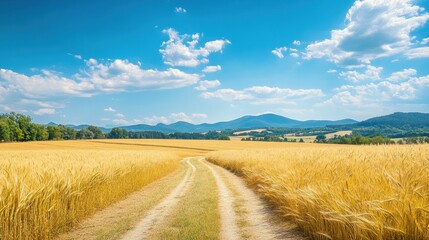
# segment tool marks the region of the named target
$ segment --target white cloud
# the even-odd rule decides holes
[[[154,69],[150,69],[146,70],[135,64],[131,63],[127,60],[123,60],[117,59],[111,62],[104,63],[99,63],[95,59],[91,59],[86,62],[89,69],[81,76],[76,77],[83,81],[91,82],[98,91],[107,92],[116,92],[135,91],[151,89],[170,89],[179,88],[195,84],[199,81],[200,76],[196,74],[189,74],[177,69],[169,68],[165,71],[161,71]]]
[[[169,122],[168,118],[163,116],[152,116],[150,117],[146,117],[142,120],[144,124],[154,125],[158,123],[168,124]]]
[[[111,121],[116,125],[127,125],[131,124],[130,122],[124,119],[115,119]]]
[[[340,72],[339,75],[345,79],[354,82],[364,81],[373,80],[380,80],[380,74],[383,69],[382,67],[376,67],[369,65],[368,65],[365,71],[366,72],[360,73],[356,70],[352,71]]]
[[[109,106],[110,107],[105,108],[104,111],[109,112],[116,112],[116,109],[113,109],[113,108]]]
[[[190,116],[192,116],[192,118],[199,119],[204,119],[208,118],[208,115],[203,113],[194,113]]]
[[[417,72],[415,69],[409,68],[410,69],[405,69],[402,71],[397,72],[390,74],[392,75],[385,80],[391,81],[398,82],[398,81],[407,80],[411,78],[413,76],[417,74]]]
[[[215,65],[217,66],[206,66],[202,71],[206,73],[209,73],[216,72],[221,70],[221,66],[219,65]]]
[[[227,45],[232,43],[228,40],[217,40],[206,42],[203,47],[197,47],[201,36],[197,33],[190,36],[186,34],[181,36],[178,32],[171,28],[162,31],[163,33],[168,34],[169,40],[162,43],[161,48],[159,51],[162,55],[165,64],[173,66],[184,66],[193,67],[197,66],[202,63],[209,63],[208,56],[212,53],[217,52],[221,52]]]
[[[69,53],[67,53],[68,55],[73,57],[79,60],[82,60],[82,56],[81,55],[77,55]]]
[[[94,85],[86,81],[78,81],[65,77],[61,76],[61,74],[56,72],[45,70],[41,70],[41,74],[29,76],[5,69],[0,69],[0,80],[4,80],[6,88],[19,92],[25,96],[35,98],[50,96],[56,96],[73,95],[86,97],[92,94],[90,92],[94,90]]]
[[[215,98],[217,98],[225,101],[244,100],[253,98],[254,97],[250,94],[243,91],[231,89],[220,89],[213,92],[205,92],[201,93],[201,96],[206,99]]]
[[[420,43],[420,44],[424,45],[428,43],[429,43],[429,38],[423,38]]]
[[[48,102],[31,99],[22,99],[18,102],[23,105],[30,105],[37,106],[43,108],[63,108],[64,106],[63,104],[54,102]]]
[[[212,92],[204,92],[200,95],[205,99],[216,98],[226,101],[251,100],[251,103],[256,104],[280,104],[289,103],[293,100],[301,99],[300,100],[320,97],[324,95],[322,90],[318,89],[294,89],[273,87],[263,86],[253,86],[242,90],[226,89],[220,89],[216,91]]]
[[[182,112],[178,113],[173,113],[170,115],[171,119],[175,122],[182,121],[186,122],[191,123],[192,121],[191,117],[190,117],[186,114]]]
[[[305,58],[309,59],[326,57],[330,61],[347,66],[363,64],[369,64],[374,59],[393,55],[405,52],[412,46],[413,37],[409,34],[417,28],[423,26],[429,17],[429,14],[425,13],[423,8],[413,4],[413,0],[357,0],[349,10],[346,16],[346,25],[345,29],[331,30],[331,38],[316,42],[307,46],[306,51]]]
[[[187,11],[187,10],[181,7],[176,7],[175,10],[177,13],[186,13]]]
[[[293,43],[295,45],[299,45],[297,46],[301,45],[301,42],[298,40],[294,40]]]
[[[119,118],[124,118],[125,116],[125,115],[121,113],[117,113],[116,116]]]
[[[140,122],[151,125],[155,125],[159,123],[168,124],[180,121],[184,121],[190,123],[191,123],[204,119],[208,118],[207,114],[201,113],[194,113],[190,115],[187,114],[183,112],[179,112],[177,113],[171,113],[170,115],[166,116],[156,116],[146,117]]]
[[[299,57],[299,54],[295,52],[292,52],[290,55],[290,56],[295,58]]]
[[[418,86],[416,87],[429,86],[429,75],[425,75],[427,76],[420,77],[416,77],[412,78],[409,82],[412,84]]]
[[[292,52],[298,52],[298,50],[294,48],[290,48],[288,49]]]
[[[272,54],[273,54],[279,58],[281,59],[284,58],[283,52],[286,51],[287,51],[288,48],[286,47],[278,47],[280,48],[276,48],[270,52],[272,52]]]
[[[201,80],[203,81],[199,81],[199,86],[195,87],[195,89],[200,91],[204,91],[208,89],[217,87],[221,85],[220,81],[216,80],[211,81],[207,80]]]
[[[9,91],[17,92],[28,98],[62,97],[67,96],[89,97],[99,93],[122,92],[133,92],[152,89],[172,89],[184,87],[195,84],[199,81],[200,77],[198,74],[189,74],[177,69],[169,68],[165,71],[161,71],[154,69],[143,69],[137,65],[124,60],[117,59],[112,61],[101,63],[94,59],[90,59],[86,61],[87,69],[79,73],[75,74],[71,78],[62,76],[61,73],[45,70],[41,70],[41,74],[31,75],[27,75],[4,69],[0,69],[0,80],[4,80],[3,87]]]
[[[52,108],[42,108],[40,109],[39,109],[33,112],[34,114],[39,115],[54,115],[56,112],[56,110]]]
[[[335,73],[338,71],[334,69],[330,69],[326,71],[329,73]]]
[[[429,57],[429,47],[422,47],[418,48],[410,49],[409,50],[405,52],[405,56],[406,55],[408,59],[425,58]]]
[[[424,90],[422,89],[429,86],[429,75],[420,77],[414,77],[415,74],[414,69],[404,69],[403,71],[394,73],[387,79],[389,81],[382,81],[375,83],[369,83],[361,85],[344,85],[334,90],[338,92],[323,103],[323,105],[328,104],[352,105],[357,107],[364,108],[368,106],[380,106],[380,103],[385,102],[390,102],[396,100],[401,100],[403,101],[415,99],[419,90]],[[403,82],[397,82],[407,80]]]

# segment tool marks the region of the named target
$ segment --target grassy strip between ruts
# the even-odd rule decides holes
[[[195,177],[188,190],[186,195],[180,200],[179,204],[170,216],[168,221],[157,229],[148,239],[162,239],[166,240],[171,239],[181,239],[185,240],[192,239],[219,239],[220,223],[220,218],[218,210],[218,194],[216,184],[214,178],[208,169],[200,162],[195,158],[191,161],[197,169]]]

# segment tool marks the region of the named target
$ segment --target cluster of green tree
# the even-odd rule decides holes
[[[31,118],[21,114],[12,113],[8,114],[0,114],[0,142],[24,141],[47,140],[49,136],[46,128],[42,125],[36,124],[31,122]]]
[[[409,137],[411,138],[406,138],[398,140],[397,144],[418,144],[429,143],[429,137]]]
[[[343,144],[364,145],[370,145],[391,144],[395,144],[395,142],[389,138],[378,135],[367,137],[365,137],[361,135],[355,135],[335,136],[336,137],[327,140],[325,135],[318,135],[316,138],[315,142],[318,143],[322,143]]]
[[[275,142],[297,142],[297,139],[290,139],[281,137],[274,135],[266,135],[268,136],[260,137],[250,137],[242,138],[241,141],[258,141]],[[300,142],[304,142],[304,140],[302,138],[298,141]]]
[[[204,134],[200,133],[178,133],[180,132],[175,133],[165,134],[160,132],[152,131],[133,132],[120,128],[114,128],[107,134],[106,138],[117,139],[199,139],[204,140],[202,139],[215,140],[230,140],[229,136],[222,132],[212,131]]]
[[[429,136],[429,127],[417,127],[403,126],[399,128],[398,127],[380,126],[374,126],[370,127],[364,127],[354,128],[353,130],[353,134],[358,135],[367,136],[371,136],[377,134],[378,134],[392,138],[414,137],[419,136]]]
[[[94,126],[89,126],[89,127],[78,131],[63,125],[45,127],[44,125],[33,123],[31,118],[21,114],[9,113],[0,115],[0,142],[8,142],[31,141],[58,140],[88,139],[96,139],[105,138],[105,136],[100,129]]]

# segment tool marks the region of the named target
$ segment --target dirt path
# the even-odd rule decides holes
[[[218,172],[214,170],[212,166],[207,163],[202,157],[198,160],[203,163],[211,172],[215,178],[216,182],[219,192],[219,208],[221,220],[221,239],[230,240],[240,239],[239,230],[237,224],[237,218],[234,210],[233,203],[233,198],[229,190],[221,177]]]
[[[189,158],[185,161],[190,167],[187,172],[184,178],[170,194],[150,211],[136,226],[136,227],[124,235],[119,239],[128,240],[136,240],[145,239],[149,231],[154,228],[158,225],[162,223],[172,210],[178,202],[180,197],[186,194],[186,191],[193,180],[196,169],[194,165],[191,163]]]
[[[182,239],[207,239],[208,235],[210,239],[234,240],[239,239],[283,239],[300,240],[309,239],[304,237],[291,225],[286,225],[273,210],[250,189],[246,185],[241,178],[221,167],[208,162],[202,157],[185,158],[180,169],[176,173],[162,179],[144,188],[140,191],[121,201],[101,211],[85,221],[72,231],[59,237],[58,240],[81,239],[123,239],[129,240],[152,239],[178,239],[179,235]]]
[[[199,160],[210,169],[216,180],[219,190],[219,200],[221,220],[221,239],[262,239],[266,240],[271,239],[281,239],[301,240],[308,239],[295,230],[294,226],[281,223],[279,219],[267,205],[250,189],[246,185],[239,177],[225,169],[208,162],[202,159]],[[242,222],[238,228],[237,224],[238,222]]]

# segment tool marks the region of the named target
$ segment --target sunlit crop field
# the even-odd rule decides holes
[[[234,171],[243,176],[247,182],[271,202],[276,205],[283,215],[294,222],[313,239],[429,239],[429,145],[407,146],[353,146],[321,145],[313,146],[290,145],[283,149],[230,150],[207,153],[209,160]]]
[[[137,150],[132,148],[108,146],[98,149],[94,147],[86,147],[84,142],[71,142],[67,143],[53,142],[48,142],[29,144],[0,144],[0,239],[50,239],[54,236],[69,229],[84,218],[152,182],[176,170],[180,162],[180,157],[175,153],[166,151],[146,150]]]

